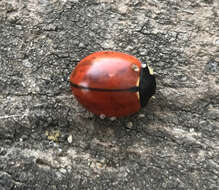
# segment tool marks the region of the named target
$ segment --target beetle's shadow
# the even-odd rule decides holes
[[[168,109],[166,106],[166,99],[162,95],[158,93],[156,99],[150,101],[147,106],[134,115],[127,117],[117,119],[113,121],[107,118],[103,119],[97,116],[86,116],[87,110],[82,110],[83,113],[80,113],[80,117],[79,122],[75,121],[70,130],[73,137],[73,143],[75,143],[70,146],[75,146],[80,148],[79,151],[89,154],[92,159],[97,160],[107,160],[113,168],[113,163],[121,162],[119,164],[126,163],[121,161],[121,159],[128,161],[134,160],[130,156],[137,160],[145,154],[152,155],[156,153],[146,153],[142,154],[141,151],[151,151],[155,152],[164,148],[160,148],[166,146],[169,142],[174,140],[172,135],[167,131],[163,128],[163,124],[160,115]]]
[[[85,151],[89,151],[90,155],[96,157],[96,154],[100,154],[103,158],[105,154],[106,155],[119,154],[129,154],[129,153],[133,154],[133,150],[137,147],[141,147],[145,148],[145,149],[158,146],[168,134],[165,134],[165,131],[161,130],[160,131],[160,127],[152,126],[157,124],[157,119],[154,114],[154,110],[156,110],[156,103],[152,103],[154,102],[148,104],[146,108],[142,109],[140,112],[128,117],[122,118],[117,119],[113,121],[107,118],[102,119],[97,116],[93,117],[88,123],[92,123],[92,132],[89,133],[86,140],[87,147]],[[134,151],[135,155],[139,154]]]

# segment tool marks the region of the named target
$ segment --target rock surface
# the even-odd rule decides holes
[[[219,2],[215,0],[164,0],[121,0],[37,0],[33,1],[1,0],[0,5],[0,190],[21,189],[53,190],[86,189],[146,189],[150,190],[169,189],[186,190],[190,189],[213,190],[219,189]],[[68,77],[79,60],[90,53],[101,50],[115,50],[133,54],[143,62],[149,63],[155,70],[158,84],[156,98],[151,100],[148,106],[133,116],[119,120],[101,119],[92,115],[79,105],[72,95],[68,83]]]

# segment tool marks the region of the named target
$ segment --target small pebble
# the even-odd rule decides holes
[[[99,117],[101,118],[99,119],[105,119],[107,117],[103,114],[102,113]]]
[[[110,117],[111,122],[112,121],[115,121],[116,119],[116,117]]]
[[[133,123],[132,122],[128,122],[127,124],[127,128],[129,128],[129,129],[133,127]]]
[[[72,135],[69,135],[67,139],[68,143],[71,144],[73,140],[72,137]]]
[[[183,82],[187,81],[187,77],[185,76],[181,78],[182,83]]]
[[[140,118],[144,118],[145,116],[145,114],[139,114],[138,117]]]
[[[59,170],[62,174],[66,174],[67,170],[63,168],[59,169]]]
[[[190,128],[189,130],[190,132],[194,132],[194,128]]]
[[[97,162],[96,165],[97,168],[102,169],[104,165],[102,164],[104,163],[101,163]]]
[[[219,39],[216,39],[215,41],[215,45],[218,46],[219,46]]]

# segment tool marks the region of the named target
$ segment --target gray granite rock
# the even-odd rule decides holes
[[[219,190],[219,56],[218,42],[219,26],[219,5],[217,0],[201,0],[183,1],[169,0],[164,1],[154,0],[147,1],[133,0],[57,0],[53,1],[45,0],[32,1],[0,0],[0,189],[6,190],[15,189],[59,190],[80,189],[144,189],[153,190],[166,189],[191,190],[195,189],[210,190]],[[155,98],[151,100],[147,106],[138,113],[132,116],[118,120],[100,119],[82,108],[71,93],[68,78],[72,70],[80,59],[93,52],[102,50],[114,50],[129,53],[150,64],[154,69],[157,79],[157,90]]]

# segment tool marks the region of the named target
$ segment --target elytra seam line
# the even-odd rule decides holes
[[[75,84],[71,82],[70,81],[71,86],[75,88],[90,90],[94,91],[109,92],[137,92],[139,91],[139,87],[136,86],[128,88],[122,89],[112,89],[98,88],[86,87]]]

